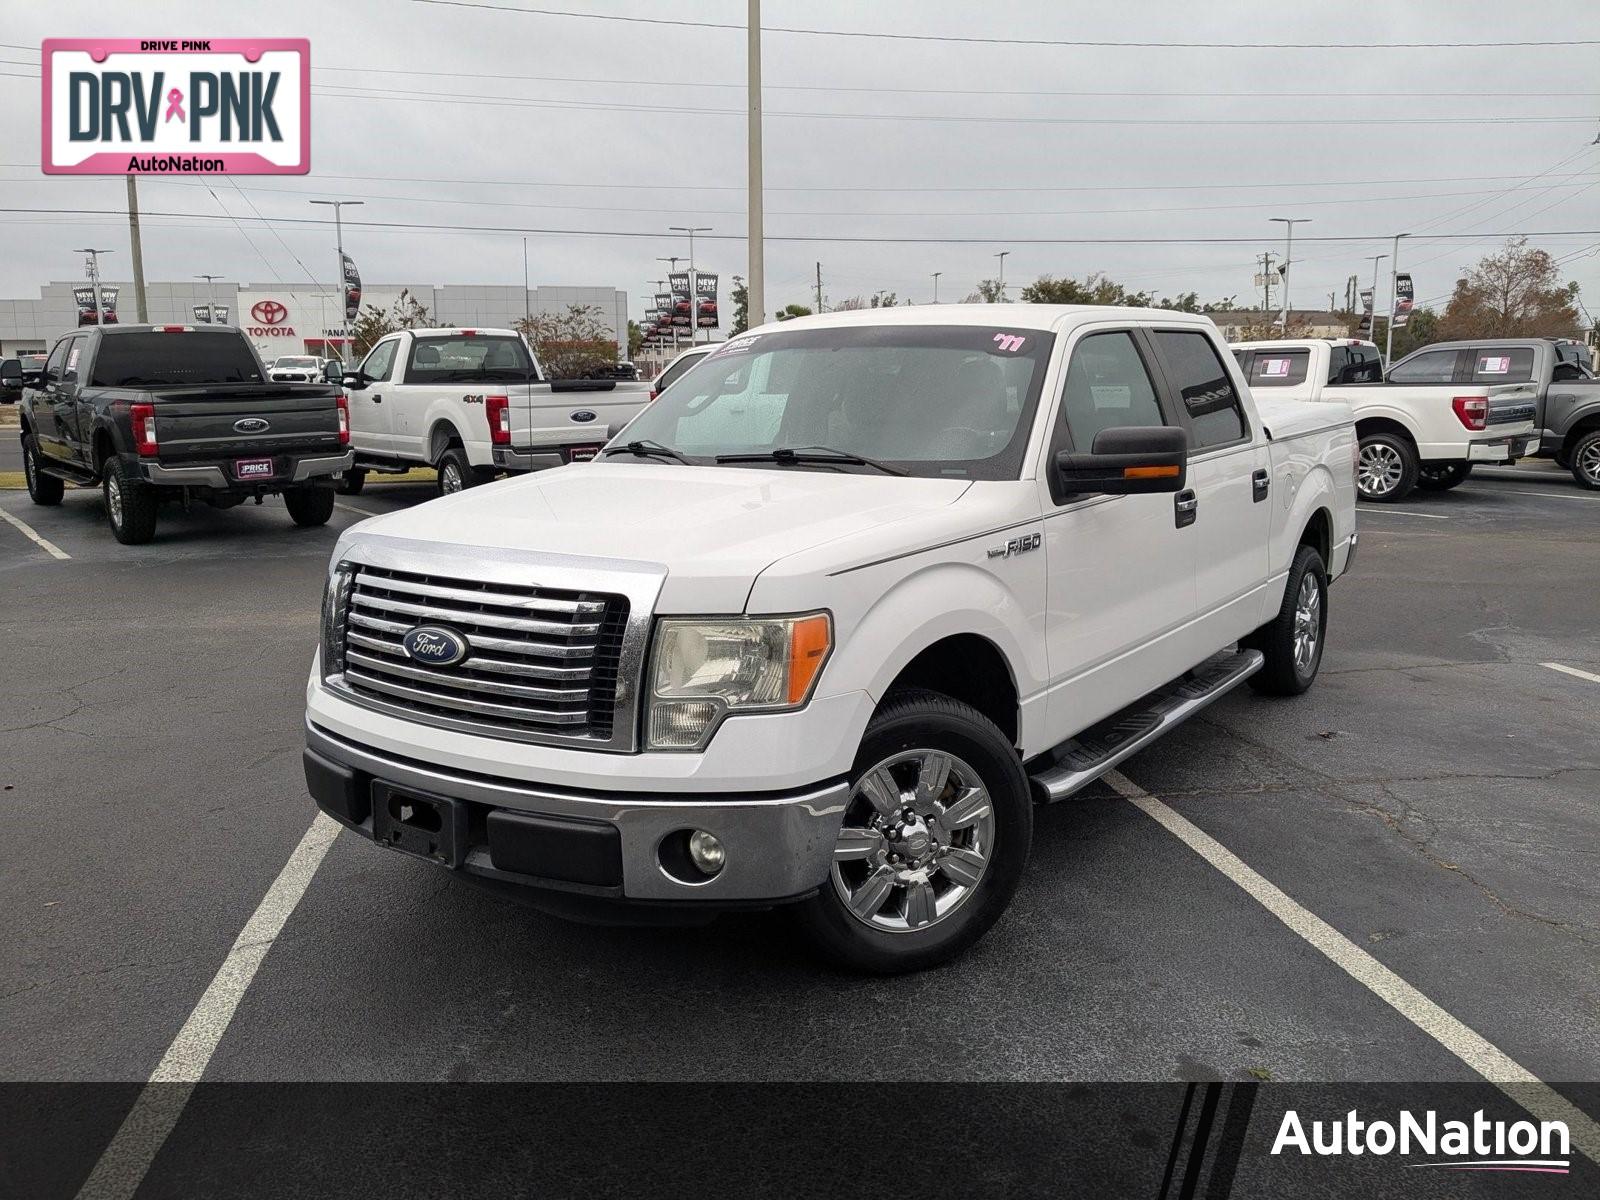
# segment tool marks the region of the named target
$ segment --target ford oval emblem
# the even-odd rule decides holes
[[[246,434],[261,433],[267,431],[270,426],[268,420],[257,417],[248,417],[236,421],[233,427],[237,432]]]
[[[577,410],[570,414],[571,418],[574,422],[585,423],[591,422],[595,420],[597,416],[595,412],[588,410]]]
[[[406,655],[414,661],[427,666],[444,667],[455,665],[467,657],[469,645],[465,636],[450,628],[437,625],[421,625],[411,629],[403,636],[402,645]]]

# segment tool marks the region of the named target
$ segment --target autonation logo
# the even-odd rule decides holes
[[[1297,1110],[1286,1110],[1271,1151],[1274,1156],[1297,1150],[1303,1156],[1420,1155],[1439,1157],[1441,1161],[1407,1164],[1412,1167],[1472,1171],[1494,1171],[1565,1175],[1570,1171],[1570,1140],[1568,1126],[1563,1121],[1490,1121],[1480,1109],[1469,1121],[1451,1120],[1440,1122],[1435,1111],[1426,1111],[1420,1119],[1409,1110],[1401,1110],[1396,1120],[1364,1121],[1354,1108],[1338,1120],[1310,1122],[1309,1134]]]

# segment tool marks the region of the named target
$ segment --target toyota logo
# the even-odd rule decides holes
[[[251,309],[251,314],[254,319],[265,325],[273,326],[281,324],[287,319],[288,311],[285,305],[275,300],[263,300],[254,304]]]

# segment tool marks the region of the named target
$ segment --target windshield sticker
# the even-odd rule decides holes
[[[1277,377],[1286,377],[1289,373],[1290,360],[1286,358],[1280,359],[1268,359],[1263,361],[1261,375],[1268,378]]]
[[[755,334],[730,340],[724,343],[721,349],[713,353],[719,355],[737,353],[748,350],[759,340],[762,335]]]
[[[1129,410],[1132,405],[1132,388],[1127,385],[1092,385],[1090,389],[1096,410],[1112,409]]]
[[[1485,374],[1509,374],[1511,360],[1509,356],[1487,356],[1479,359],[1478,371]]]
[[[1027,339],[1022,336],[1004,333],[997,333],[992,340],[1002,352],[1016,353],[1024,347]]]

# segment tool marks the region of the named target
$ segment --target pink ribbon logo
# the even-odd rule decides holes
[[[175,117],[181,121],[187,120],[182,106],[183,94],[181,90],[173,88],[168,95],[169,104],[165,115],[164,122],[169,122]]]

